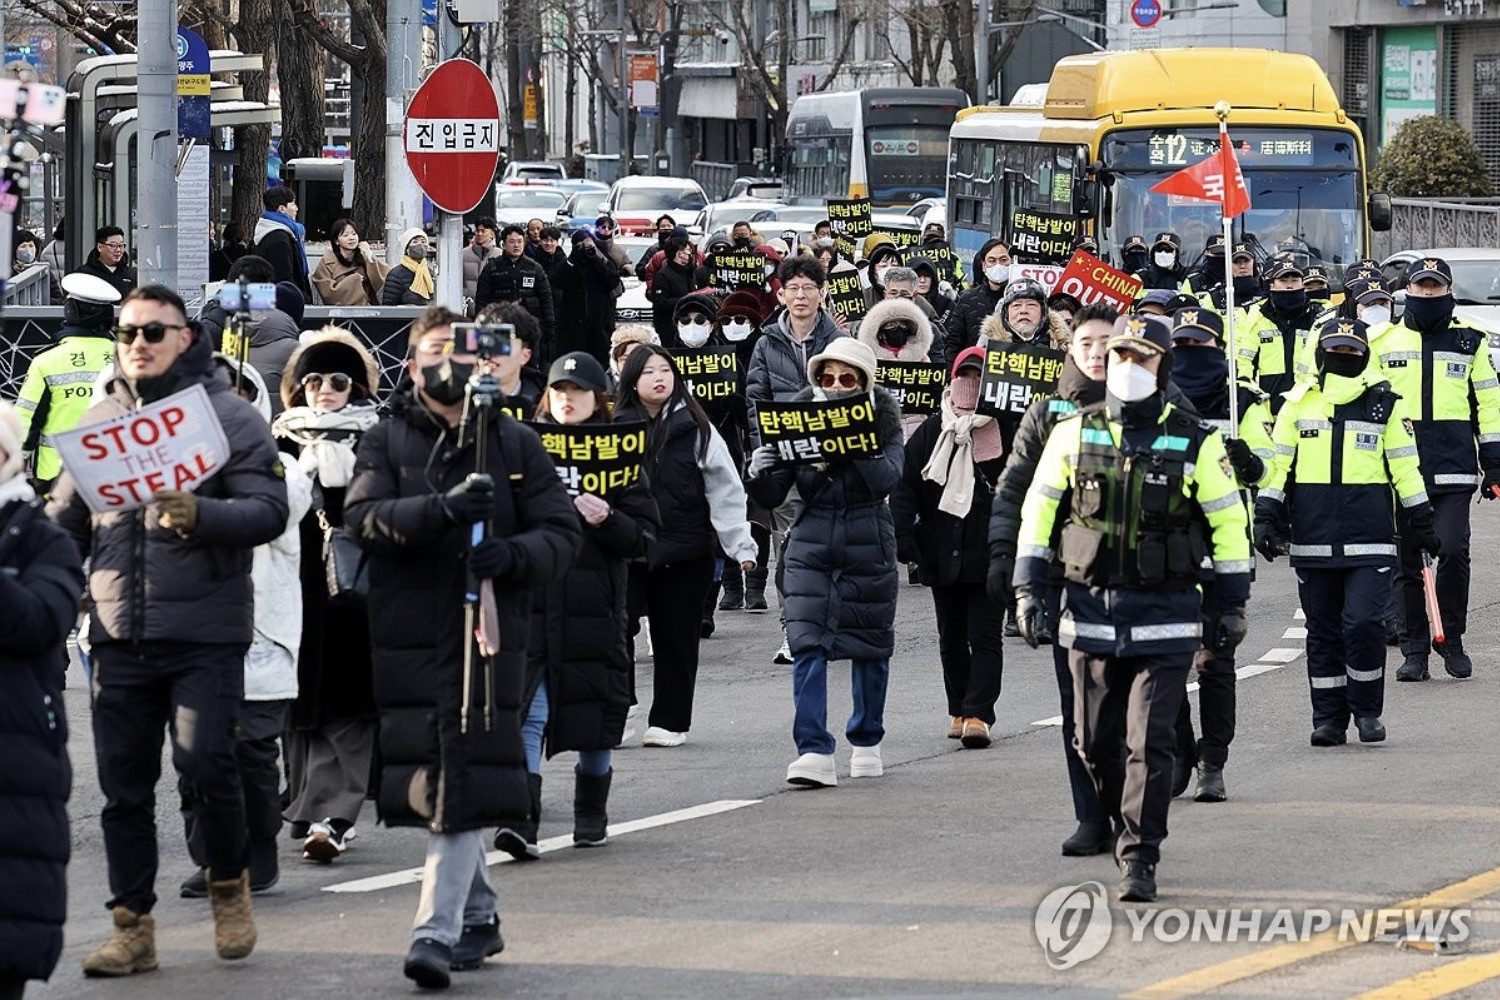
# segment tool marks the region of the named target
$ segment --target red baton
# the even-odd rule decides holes
[[[1445,641],[1445,637],[1436,590],[1435,577],[1435,562],[1428,553],[1422,552],[1423,567],[1421,574],[1427,613],[1434,642],[1441,643]]]

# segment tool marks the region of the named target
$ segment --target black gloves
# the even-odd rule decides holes
[[[1252,451],[1242,438],[1226,438],[1224,442],[1224,448],[1239,482],[1244,486],[1252,486],[1259,482],[1265,472],[1264,461]]]
[[[458,524],[473,524],[492,516],[494,509],[494,481],[489,474],[471,474],[461,483],[449,490],[440,500],[444,513],[450,522]]]
[[[506,576],[512,571],[514,561],[509,542],[496,538],[485,538],[470,550],[469,567],[474,576],[479,579],[492,579]]]
[[[1270,562],[1274,562],[1278,556],[1286,554],[1288,550],[1288,545],[1286,540],[1272,521],[1258,518],[1253,525],[1253,544],[1255,549]]]
[[[988,596],[994,603],[1003,607],[1010,598],[1010,586],[1014,570],[1014,557],[1009,555],[999,555],[991,553],[986,586]]]
[[[1500,477],[1500,468],[1492,468],[1484,471],[1480,492],[1480,498],[1485,500],[1500,499]]]
[[[1441,555],[1441,542],[1435,530],[1434,516],[1430,505],[1422,504],[1407,513],[1407,525],[1411,542],[1435,559]]]
[[[1016,589],[1016,623],[1021,636],[1031,648],[1035,649],[1040,645],[1045,613],[1043,606],[1034,596],[1031,587],[1021,587]]]
[[[1244,607],[1231,607],[1221,609],[1214,638],[1215,649],[1220,652],[1226,652],[1234,649],[1242,642],[1247,633],[1247,622]]]

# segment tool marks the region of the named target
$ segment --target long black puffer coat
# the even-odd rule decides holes
[[[1004,294],[1005,284],[993,289],[984,277],[982,264],[985,254],[995,246],[1004,243],[998,239],[987,240],[975,256],[971,274],[974,286],[958,295],[945,323],[947,332],[945,343],[947,358],[954,359],[965,349],[979,343],[985,319],[992,315]]]
[[[892,518],[886,500],[901,479],[904,458],[899,405],[891,393],[877,387],[875,394],[880,451],[872,458],[833,462],[822,469],[809,466],[778,467],[749,481],[747,488],[755,502],[768,510],[778,508],[794,484],[806,506],[790,530],[785,550],[785,614],[788,643],[793,654],[820,647],[830,659],[888,659],[894,650],[894,622],[898,589],[896,543]],[[814,398],[811,387],[796,397],[801,401]]]
[[[486,469],[496,482],[492,536],[506,540],[513,566],[493,583],[501,647],[494,660],[494,693],[487,730],[485,674],[477,655],[470,693],[468,731],[461,730],[467,570],[468,527],[452,524],[444,513],[440,497],[475,470],[476,449],[407,392],[394,399],[391,414],[363,436],[344,508],[345,523],[369,555],[374,694],[380,717],[380,779],[377,803],[381,819],[390,826],[420,826],[446,834],[522,820],[530,810],[527,774],[519,717],[531,620],[531,590],[558,580],[572,563],[581,541],[578,516],[535,432],[496,411],[488,427]]]
[[[0,981],[49,978],[63,947],[70,837],[66,805],[73,780],[67,750],[67,728],[62,696],[65,665],[64,642],[76,616],[84,579],[79,552],[64,531],[46,520],[37,501],[0,504],[0,761],[0,869]]]
[[[549,758],[561,752],[611,749],[620,743],[631,701],[633,664],[627,645],[629,618],[626,608],[628,566],[631,560],[642,557],[654,540],[659,524],[658,508],[644,479],[606,498],[613,510],[599,526],[590,525],[577,514],[584,539],[576,562],[564,576],[533,591],[531,632],[524,704],[529,705],[544,675],[548,689],[549,715],[546,734],[546,753]]]

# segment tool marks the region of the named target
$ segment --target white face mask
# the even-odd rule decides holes
[[[1393,316],[1390,306],[1382,305],[1365,307],[1360,312],[1359,318],[1368,326],[1372,326],[1389,322]]]
[[[748,338],[754,328],[749,321],[742,319],[732,319],[725,321],[722,325],[722,331],[726,340],[733,343],[741,342]]]
[[[685,347],[698,348],[704,346],[709,339],[712,324],[702,323],[678,323],[678,330],[679,336]]]
[[[16,256],[17,261],[24,264],[31,264],[35,259],[35,254],[33,250],[29,248],[25,248],[17,251]]]
[[[1106,375],[1106,386],[1109,393],[1119,400],[1128,403],[1144,400],[1157,391],[1157,374],[1137,363],[1116,361],[1109,366]]]
[[[1153,254],[1153,260],[1157,266],[1164,269],[1170,268],[1174,265],[1176,258],[1175,252],[1169,251],[1159,251]]]
[[[1006,281],[1009,271],[1008,267],[1004,265],[995,265],[985,269],[984,274],[986,279],[993,284],[1000,284]]]
[[[874,266],[874,273],[877,278],[883,278],[884,274],[891,268],[891,263],[884,261]]]

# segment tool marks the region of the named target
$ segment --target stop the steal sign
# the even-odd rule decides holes
[[[51,436],[51,442],[91,511],[97,513],[126,512],[145,506],[157,490],[192,491],[221,468],[231,455],[227,440],[204,387],[197,385],[107,421]]]

